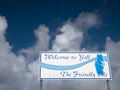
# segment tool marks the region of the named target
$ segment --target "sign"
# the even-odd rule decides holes
[[[40,62],[40,79],[108,79],[106,80],[111,79],[111,71],[110,66],[109,57],[107,52],[51,52],[43,51],[45,52],[40,52],[40,58],[39,56]]]

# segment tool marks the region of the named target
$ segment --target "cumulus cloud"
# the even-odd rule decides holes
[[[26,64],[24,58],[25,57],[19,56],[18,57],[13,53],[11,51],[11,47],[7,41],[6,40],[4,34],[6,32],[7,24],[7,19],[6,21],[5,17],[0,16],[0,90],[10,90],[10,89],[14,90],[18,89],[16,90],[23,90],[27,89],[26,85],[27,85],[29,81],[28,81],[29,79],[28,78],[30,77],[29,73],[26,73]]]
[[[82,42],[83,34],[82,32],[76,31],[74,27],[71,25],[68,24],[64,25],[61,29],[62,34],[56,36],[56,38],[53,45],[52,49],[56,51],[67,50],[79,50],[81,42]]]
[[[85,48],[81,48],[82,43],[84,39],[84,33],[87,33],[87,31],[94,27],[98,26],[100,23],[101,22],[99,16],[97,14],[93,13],[81,13],[76,19],[72,21],[70,20],[64,23],[64,25],[60,28],[61,34],[56,35],[56,37],[53,44],[52,49],[52,50],[57,51],[73,51],[76,50],[74,51],[88,50]],[[100,90],[105,90],[106,88],[106,82],[104,81],[87,81],[89,80],[81,81],[71,81],[67,80],[65,81],[50,81],[44,82],[45,84],[45,88],[44,86],[45,90],[47,90],[49,88],[53,90],[67,90],[65,89],[74,90],[74,89],[77,90],[81,89],[90,90],[88,89],[97,90],[95,89]],[[51,87],[51,86],[55,84],[55,87]]]
[[[100,20],[98,15],[94,13],[81,13],[76,19],[72,21],[70,20],[65,23],[60,29],[60,32],[61,30],[62,34],[57,35],[54,42],[52,49],[56,51],[66,50],[70,50],[74,51],[72,50],[78,50],[76,51],[80,50],[80,47],[82,43],[84,36],[84,34],[83,33],[87,31],[85,30],[89,30],[91,28],[96,26],[100,24]]]
[[[39,63],[38,62],[39,51],[42,50],[48,50],[49,46],[48,47],[50,38],[49,33],[49,28],[44,25],[40,25],[38,29],[34,31],[34,33],[37,39],[34,45],[25,49],[25,48],[21,50],[20,51],[19,55],[14,54],[11,50],[12,48],[6,40],[5,35],[7,27],[7,21],[5,17],[1,16],[0,17],[0,90],[38,90],[39,87],[38,72]]]
[[[39,51],[44,51],[49,50],[49,42],[50,40],[49,29],[48,27],[44,25],[40,25],[34,32],[34,36],[35,35],[37,40],[36,41],[34,45],[27,48],[23,48],[22,51],[21,49],[19,54],[25,57],[27,63],[27,67],[30,72],[30,73],[32,76],[33,77],[29,80],[31,80],[28,86],[26,87],[29,87],[28,90],[38,90],[39,86],[39,82],[40,84],[38,77],[38,72],[39,64],[38,60],[39,61],[38,59],[39,55]]]
[[[37,65],[35,62],[28,65],[28,63],[26,61],[27,58],[21,54],[20,53],[17,57],[11,50],[12,48],[9,44],[9,42],[7,42],[4,34],[5,34],[7,27],[7,21],[5,17],[1,16],[0,17],[0,90],[37,90],[39,87],[38,75],[39,74],[33,73],[38,71],[38,70],[36,71],[36,67],[33,66],[38,66],[38,62]],[[37,81],[34,81],[35,80]],[[35,86],[32,86],[33,85]]]
[[[101,22],[101,20],[99,16],[100,15],[98,15],[95,13],[83,13],[79,14],[79,15],[73,22],[74,25],[78,30],[83,31],[88,30],[92,27],[98,26]]]
[[[5,17],[1,16],[0,17],[0,34],[1,32],[5,32],[5,31],[7,27],[7,22]]]
[[[49,49],[49,40],[50,42],[49,28],[48,27],[44,25],[40,25],[39,28],[34,31],[34,33],[37,39],[34,45],[29,47],[30,48],[25,48],[21,50],[20,49],[20,54],[24,54],[24,55],[27,59],[28,62],[30,62],[34,60],[36,60],[36,57],[37,59],[39,55],[39,51],[44,51]]]
[[[49,43],[51,39],[49,33],[49,29],[48,27],[44,25],[40,25],[34,32],[35,35],[37,40],[36,41],[34,45],[27,48],[23,48],[17,56],[11,51],[12,48],[6,40],[4,35],[6,31],[7,27],[7,21],[5,17],[1,16],[0,17],[0,90],[38,90],[39,86],[38,73],[38,69],[39,65],[38,61],[39,51],[42,50],[42,51],[49,50]],[[66,21],[59,29],[61,33],[57,35],[56,36],[52,46],[51,50],[56,51],[63,51],[68,50],[66,51],[81,50],[86,50],[86,48],[81,48],[82,43],[84,39],[84,33],[88,33],[87,32],[90,28],[95,27],[101,23],[100,19],[98,15],[94,13],[82,13],[75,19]],[[53,90],[67,90],[65,89],[74,90],[72,89],[79,90],[81,89],[86,90],[90,90],[88,89],[97,90],[106,90],[106,81],[101,81],[81,80],[83,81],[77,80],[71,80],[73,81],[67,80],[47,80],[43,82],[44,84],[43,88],[46,90],[50,89]],[[106,40],[105,48],[109,51],[112,67],[112,72],[117,74],[113,74],[113,79],[111,82],[111,88],[115,90],[119,90],[119,85],[120,65],[119,59],[120,53],[119,55],[120,47],[120,42],[116,42],[112,41],[109,37]]]
[[[6,90],[10,89],[17,90],[15,89],[22,90],[35,90],[39,88],[39,83],[37,73],[37,69],[39,65],[37,61],[38,59],[38,54],[40,50],[49,50],[49,40],[50,42],[49,28],[44,25],[40,25],[39,27],[34,33],[37,39],[35,44],[32,46],[28,48],[20,50],[20,54],[17,56],[11,51],[11,47],[7,41],[6,42],[4,34],[7,27],[7,23],[5,18],[3,17],[1,17],[1,33],[3,37],[3,38],[0,42],[0,47],[2,51],[0,53],[0,60],[1,58],[0,65],[0,72],[2,73],[0,77],[1,81],[1,84],[0,89],[2,89]],[[73,21],[66,22],[60,29],[60,31],[63,33],[56,36],[54,43],[52,47],[52,50],[58,51],[65,50],[80,50],[80,46],[84,37],[83,34],[85,29],[86,30],[97,25],[97,21],[98,19],[96,15],[92,13],[86,13],[79,15],[78,18]],[[68,81],[66,81],[68,83],[67,86],[64,85],[65,81],[50,81],[46,81],[44,86],[45,89],[48,90],[49,87],[52,87],[53,90],[60,89],[60,84],[62,89],[71,88],[70,85],[73,84]],[[85,88],[82,84],[82,82],[78,82],[74,81],[74,88]],[[82,87],[78,87],[80,86],[76,83],[81,83]],[[55,87],[54,88],[54,83],[57,86]],[[8,79],[8,75],[9,73],[9,77]],[[2,25],[2,24],[6,24],[4,25]],[[14,83],[11,83],[12,82]]]
[[[83,13],[79,15],[75,20],[66,22],[60,29],[60,30],[62,33],[56,36],[52,49],[55,50],[60,51],[65,50],[69,51],[70,50],[83,50],[83,48],[80,48],[81,45],[83,40],[84,40],[84,34],[82,33],[85,33],[91,28],[100,24],[101,22],[99,16],[93,13]],[[92,89],[93,90],[107,90],[106,81],[91,81],[87,80],[83,81],[69,81],[65,80],[67,81],[50,81],[44,82],[45,84],[44,89],[47,90],[48,88],[54,90],[67,90],[65,89],[73,90],[73,89],[77,90],[81,89],[86,90]],[[118,85],[120,81],[119,82],[120,68],[120,63],[119,59],[120,53],[119,54],[120,48],[120,42],[114,42],[108,37],[106,41],[105,48],[105,50],[109,51],[110,55],[110,59],[112,59],[111,63],[112,65],[112,72],[117,74],[114,75],[113,73],[113,79],[114,80],[110,81],[110,88],[115,90],[119,90],[119,85]],[[55,84],[55,86],[53,87],[51,86]],[[85,48],[84,48],[85,51],[87,49]],[[93,47],[91,48],[96,48],[94,47]]]
[[[119,54],[120,48],[120,41],[116,42],[112,41],[110,37],[107,37],[106,41],[106,45],[105,46],[107,51],[109,51],[110,60],[111,64],[112,73],[113,79],[110,83],[111,87],[111,89],[118,90],[120,89],[119,83],[120,83],[119,79],[120,81],[120,58],[119,60],[120,52]]]

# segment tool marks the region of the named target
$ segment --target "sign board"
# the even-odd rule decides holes
[[[106,80],[111,79],[111,71],[110,66],[109,57],[107,52],[51,52],[43,51],[45,52],[40,52],[40,58],[39,56],[40,64],[40,79],[104,79]]]

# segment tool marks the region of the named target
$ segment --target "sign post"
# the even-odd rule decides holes
[[[43,90],[43,80],[40,80],[40,90]]]
[[[43,82],[42,80],[47,79],[53,79],[64,80],[66,79],[68,80],[83,79],[81,80],[86,79],[103,80],[107,80],[107,83],[108,90],[110,90],[109,86],[109,82],[108,80],[111,80],[111,71],[110,66],[109,57],[107,52],[52,52],[42,51],[44,52],[40,52],[40,76],[39,74],[40,82],[40,86],[41,90],[42,90],[42,86]]]
[[[108,80],[106,80],[107,86],[107,90],[110,90],[110,81]]]

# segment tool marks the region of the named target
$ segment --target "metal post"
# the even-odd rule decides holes
[[[43,90],[43,80],[40,80],[40,90]]]
[[[110,84],[109,80],[106,80],[107,86],[107,90],[110,90]]]

